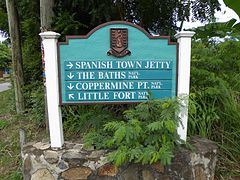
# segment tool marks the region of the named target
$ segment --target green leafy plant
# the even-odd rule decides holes
[[[70,106],[64,106],[62,109],[64,129],[67,135],[72,136],[72,135],[83,134],[89,132],[92,128],[95,129],[100,129],[105,123],[117,118],[118,114],[118,111],[121,111],[122,106],[104,105],[77,105],[73,106],[69,105]]]
[[[152,100],[138,105],[134,108],[123,111],[124,119],[111,121],[103,125],[103,129],[98,130],[94,129],[84,137],[87,146],[88,145],[95,144],[97,148],[107,148],[112,150],[109,156],[109,160],[113,162],[118,166],[130,162],[146,164],[151,164],[160,161],[164,165],[170,164],[173,156],[173,150],[176,144],[181,142],[176,130],[179,125],[179,118],[175,115],[178,113],[180,104],[177,100],[171,99],[167,99],[165,100]]]
[[[1,51],[0,56],[0,69],[9,68],[9,67],[11,60],[11,53],[10,48],[8,48],[5,44],[1,44],[0,42],[0,53]]]
[[[223,179],[230,176],[239,176],[240,168],[239,164],[240,158],[240,137],[239,133],[240,125],[240,102],[240,85],[239,81],[240,73],[240,54],[238,50],[240,47],[240,43],[237,41],[227,41],[217,44],[205,44],[201,42],[194,42],[192,52],[191,83],[191,91],[189,109],[188,132],[189,136],[199,135],[215,141],[219,145],[217,169],[216,175]]]
[[[26,107],[31,114],[33,118],[34,123],[38,126],[41,127],[45,126],[45,110],[44,91],[44,86],[42,81],[37,81],[29,85],[27,85],[23,88],[24,92],[25,101]]]
[[[0,130],[4,129],[5,127],[9,125],[10,124],[6,121],[0,119]]]

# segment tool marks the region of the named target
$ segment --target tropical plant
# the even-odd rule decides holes
[[[170,164],[173,156],[173,150],[176,144],[180,143],[180,139],[177,133],[177,128],[179,125],[179,119],[177,115],[179,108],[179,101],[172,99],[165,100],[151,100],[147,102],[139,104],[135,108],[124,111],[124,119],[120,120],[115,120],[109,121],[102,126],[104,127],[97,129],[92,129],[85,137],[86,146],[95,144],[96,148],[107,148],[113,150],[109,155],[109,160],[113,162],[118,166],[119,166],[125,163],[132,162],[146,164],[151,164],[160,161],[164,165]]]
[[[239,81],[240,73],[240,54],[238,50],[240,47],[240,43],[237,41],[225,41],[225,42],[212,45],[213,44],[204,44],[201,42],[197,42],[193,43],[192,56],[191,79],[191,90],[189,115],[188,132],[189,136],[198,135],[205,137],[214,141],[219,145],[219,160],[217,166],[217,176],[224,179],[229,176],[239,175],[240,169],[239,163],[240,159],[240,153],[239,149],[240,139],[239,131],[240,127],[240,107],[239,103],[240,95],[240,85]]]

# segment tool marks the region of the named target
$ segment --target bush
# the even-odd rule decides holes
[[[226,41],[214,46],[209,45],[207,46],[201,43],[194,43],[192,53],[191,82],[191,91],[188,127],[188,136],[199,135],[217,142],[219,149],[219,159],[217,167],[217,175],[220,176],[240,175],[240,168],[239,164],[240,158],[240,113],[240,85],[239,81],[240,75],[240,54],[239,50],[240,46],[240,42],[236,41]]]
[[[95,143],[96,148],[107,148],[113,150],[109,155],[109,160],[113,162],[118,166],[128,162],[132,162],[146,164],[151,164],[160,160],[163,165],[170,164],[173,156],[173,150],[176,144],[181,142],[176,130],[179,125],[179,119],[176,115],[179,109],[179,104],[177,100],[170,99],[166,100],[154,100],[139,104],[134,108],[124,111],[124,119],[118,120],[113,120],[104,124],[102,128],[98,129],[94,129],[85,136],[86,147]]]

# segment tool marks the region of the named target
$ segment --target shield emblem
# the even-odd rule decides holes
[[[131,52],[127,49],[128,47],[128,29],[126,28],[111,28],[110,31],[110,48],[112,48],[108,51],[108,55],[112,55],[116,57],[124,57],[126,55],[130,55]]]

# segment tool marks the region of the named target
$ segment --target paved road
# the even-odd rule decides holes
[[[5,83],[0,83],[0,92],[7,90],[11,88],[11,83],[7,82]]]

